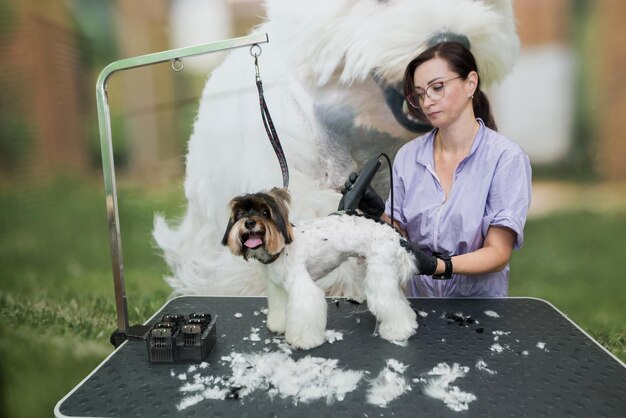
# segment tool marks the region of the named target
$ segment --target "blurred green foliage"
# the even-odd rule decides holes
[[[6,174],[14,173],[24,162],[29,150],[32,146],[32,135],[29,126],[27,122],[20,113],[8,110],[0,112],[0,169]]]
[[[7,35],[11,33],[17,24],[17,14],[15,10],[13,5],[7,0],[0,0],[0,23],[2,27],[4,34]]]
[[[71,5],[68,9],[72,14],[73,24],[77,33],[78,44],[82,57],[82,61],[86,67],[93,69],[102,69],[111,62],[119,58],[118,44],[117,39],[117,31],[115,25],[115,3],[111,2],[96,0],[70,0]]]
[[[0,78],[0,122],[0,174],[10,175],[15,173],[17,169],[26,163],[29,152],[32,149],[34,140],[29,121],[26,114],[20,105],[21,88],[24,83],[21,76],[16,69],[0,67],[0,74],[4,76]],[[17,84],[8,80],[21,80]]]

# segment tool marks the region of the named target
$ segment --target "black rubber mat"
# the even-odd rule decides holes
[[[224,357],[234,352],[246,354],[280,351],[285,348],[284,340],[268,331],[264,324],[266,298],[212,297],[181,297],[168,302],[149,322],[154,324],[166,313],[188,314],[198,312],[218,315],[216,345],[200,369],[189,364],[149,365],[145,341],[127,341],[56,406],[56,416],[135,416],[139,417],[184,416],[244,417],[343,416],[355,417],[408,416],[552,417],[557,416],[604,417],[621,417],[626,409],[626,367],[607,352],[550,304],[540,300],[524,298],[482,299],[410,299],[414,309],[419,312],[417,333],[402,347],[375,336],[376,320],[364,304],[356,304],[344,299],[328,299],[328,330],[334,330],[344,338],[310,350],[293,350],[288,357],[296,361],[307,356],[336,359],[338,369],[366,371],[356,389],[347,393],[343,399],[328,403],[325,398],[308,402],[298,402],[292,397],[271,396],[266,388],[239,398],[235,387],[226,399],[200,399],[191,404],[183,402],[192,395],[180,389],[193,378],[227,377],[233,372]],[[451,383],[460,390],[475,396],[462,411],[455,410],[444,401],[427,395],[424,390],[429,371],[441,363],[467,367],[467,374]],[[383,407],[367,402],[367,388],[391,358],[405,366],[401,375],[410,387]]]

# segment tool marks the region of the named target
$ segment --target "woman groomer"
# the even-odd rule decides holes
[[[531,197],[531,169],[528,157],[519,146],[497,132],[487,96],[480,90],[480,79],[474,55],[460,42],[443,42],[428,49],[408,63],[404,78],[404,92],[412,114],[434,127],[432,131],[405,144],[395,156],[393,167],[394,224],[408,239],[418,257],[421,275],[415,276],[408,289],[409,296],[430,297],[506,296],[508,292],[509,260],[513,249],[522,247],[524,227]],[[370,188],[359,208],[390,223],[391,203],[389,198],[385,204]]]

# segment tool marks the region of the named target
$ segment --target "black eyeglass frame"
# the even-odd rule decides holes
[[[433,83],[426,88],[423,93],[414,92],[405,97],[405,99],[409,105],[416,109],[420,109],[424,101],[425,96],[427,96],[433,101],[439,101],[445,97],[445,83],[462,77],[464,77],[460,75],[455,77],[444,80],[438,81]],[[438,86],[443,88],[442,92],[441,97],[433,97],[429,92],[432,88]]]

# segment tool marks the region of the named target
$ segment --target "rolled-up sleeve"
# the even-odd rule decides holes
[[[496,167],[486,204],[485,214],[482,226],[484,237],[491,226],[506,227],[515,232],[517,236],[513,249],[519,249],[524,244],[524,228],[531,199],[531,181],[532,175],[530,163],[527,155],[520,150],[512,155],[510,150],[502,155]]]

